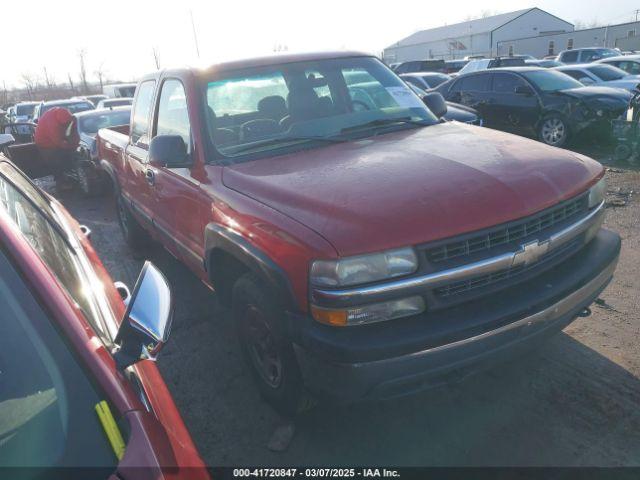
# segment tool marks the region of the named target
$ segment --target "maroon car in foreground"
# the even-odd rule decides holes
[[[0,156],[0,333],[0,467],[38,467],[38,474],[48,479],[49,467],[103,467],[105,475],[120,479],[208,478],[207,473],[170,394],[153,360],[167,339],[171,324],[172,307],[169,287],[163,275],[150,263],[146,263],[132,294],[124,285],[114,285],[88,240],[89,231],[75,222],[60,204],[34,185],[6,157]]]

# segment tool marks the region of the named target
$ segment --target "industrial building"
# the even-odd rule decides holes
[[[640,50],[640,22],[627,23],[580,30],[575,30],[571,32],[537,36],[531,36],[514,40],[501,40],[497,42],[497,55],[507,55],[515,53],[524,53],[539,57],[550,55],[555,55],[564,50],[588,47],[603,47],[618,48],[622,51],[635,50]]]
[[[503,45],[508,50],[507,42],[513,40],[575,31],[574,25],[538,8],[526,9],[426,30],[415,33],[386,48],[382,54],[387,63],[429,59],[455,59],[470,56],[495,56],[498,52],[498,45]],[[518,54],[526,52],[518,50]]]

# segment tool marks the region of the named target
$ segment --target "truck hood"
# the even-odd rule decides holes
[[[589,158],[527,139],[489,129],[454,123],[445,123],[424,128],[410,129],[378,136],[224,167],[223,182],[227,187],[257,200],[309,227],[333,244],[339,255],[346,256],[436,240],[484,228],[532,214],[586,190],[603,172],[602,166]]]

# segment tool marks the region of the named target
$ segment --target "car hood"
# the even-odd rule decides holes
[[[563,90],[557,93],[575,98],[587,100],[590,99],[616,99],[627,103],[631,98],[632,94],[624,89],[605,86],[587,86]]]
[[[345,256],[431,241],[481,229],[532,214],[586,190],[603,171],[600,164],[583,156],[516,136],[489,129],[456,123],[445,123],[423,128],[411,129],[285,155],[260,159],[224,167],[222,179],[226,186],[273,208],[314,230],[332,244],[340,255]]]

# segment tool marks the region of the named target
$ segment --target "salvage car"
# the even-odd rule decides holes
[[[620,253],[620,236],[601,227],[604,214],[604,168],[589,157],[490,129],[454,122],[441,122],[397,75],[372,55],[345,51],[313,54],[287,54],[218,64],[208,68],[163,70],[143,77],[137,87],[130,128],[101,129],[97,134],[100,163],[112,179],[121,230],[128,244],[141,252],[154,238],[217,292],[220,303],[231,307],[244,357],[262,395],[281,412],[294,413],[308,391],[320,398],[344,402],[399,396],[460,379],[539,344],[583,314],[611,280]],[[348,93],[348,80],[377,82],[395,102],[364,105]]]
[[[535,136],[541,141],[551,146],[562,147],[576,135],[588,129],[601,135],[609,135],[611,131],[610,121],[624,114],[631,96],[629,92],[621,89],[605,87],[587,87],[571,77],[557,70],[532,67],[514,67],[507,69],[498,69],[464,75],[442,85],[435,89],[448,100],[475,108],[483,118],[485,126],[527,136]]]
[[[39,118],[47,111],[53,108],[58,107],[67,109],[72,114],[95,109],[95,106],[90,101],[81,99],[68,99],[66,100],[60,100],[43,102],[36,106],[33,115],[33,122],[38,123]]]
[[[114,284],[91,246],[89,229],[77,224],[61,204],[41,190],[4,157],[0,156],[0,300],[3,307],[0,313],[0,358],[2,365],[0,400],[3,421],[0,427],[0,467],[38,467],[38,477],[60,474],[59,467],[100,467],[114,478],[167,479],[190,478],[208,478],[206,470],[154,361],[170,333],[172,309],[171,294],[167,281],[154,265],[146,263],[132,293],[124,284]]]
[[[602,63],[606,64],[611,65],[625,71],[628,75],[640,75],[640,55],[634,54],[628,55],[623,55],[605,58],[597,61],[596,63]]]
[[[640,75],[630,75],[622,69],[610,65],[595,63],[583,64],[567,65],[559,67],[555,67],[555,69],[564,73],[577,80],[584,85],[590,86],[592,85],[616,88],[622,88],[631,91],[636,90],[640,84]]]
[[[446,102],[442,97],[442,102],[440,102],[440,106],[434,105],[428,98],[434,94],[425,91],[413,84],[408,83],[409,87],[423,100],[429,109],[439,117],[448,121],[457,121],[470,124],[482,126],[483,125],[483,121],[477,110],[454,102]]]
[[[99,129],[121,125],[128,125],[130,120],[131,107],[126,106],[103,109],[91,110],[75,114],[78,133],[80,141],[76,151],[74,168],[69,174],[72,180],[76,182],[82,192],[87,196],[99,195],[106,184],[98,163],[96,136]]]

